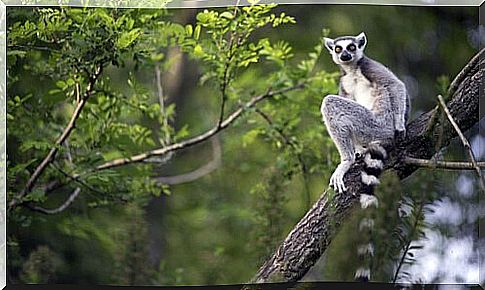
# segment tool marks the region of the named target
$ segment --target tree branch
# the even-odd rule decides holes
[[[253,107],[261,101],[274,96],[303,88],[307,83],[303,82],[296,85],[275,91],[270,90],[263,94],[254,96],[247,102],[241,106],[227,117],[223,121],[220,125],[216,124],[213,128],[203,133],[181,142],[172,144],[164,147],[152,150],[129,157],[116,159],[106,162],[94,168],[81,173],[71,175],[70,178],[73,181],[79,181],[79,178],[87,174],[114,168],[126,165],[142,162],[149,162],[153,157],[162,156],[198,144],[207,140],[226,128],[239,118],[246,110]],[[68,184],[57,181],[49,184],[45,189],[51,191]],[[9,206],[9,210],[23,202],[13,202],[13,200]]]
[[[291,91],[303,88],[305,84],[301,83],[294,86],[274,91],[270,91],[264,94],[258,95],[253,97],[247,102],[224,119],[220,125],[216,125],[211,129],[201,134],[181,142],[172,144],[161,148],[152,150],[126,158],[122,158],[109,161],[96,167],[94,171],[100,171],[134,163],[143,162],[151,157],[158,156],[162,156],[168,153],[192,146],[205,141],[226,128],[241,116],[245,110],[254,106],[261,101],[267,98],[271,97]]]
[[[72,131],[75,127],[76,122],[79,117],[82,110],[88,99],[93,92],[95,83],[102,71],[102,67],[96,68],[94,75],[90,79],[87,86],[85,94],[82,98],[77,97],[79,100],[71,118],[68,124],[63,131],[59,138],[55,141],[54,145],[43,160],[37,167],[27,182],[24,188],[19,195],[13,198],[9,205],[9,209],[14,208],[17,204],[22,202],[22,198],[31,192],[37,181],[41,175],[50,163],[54,160],[55,156],[63,142],[68,138]],[[79,89],[75,91],[79,93]]]
[[[477,170],[474,164],[470,162],[443,161],[433,160],[421,159],[409,157],[405,157],[402,162],[408,165],[411,165],[419,167],[435,169],[436,168],[454,170]],[[485,168],[485,162],[477,162],[476,165],[480,168]]]
[[[314,205],[288,235],[272,255],[262,266],[251,280],[252,283],[276,282],[295,282],[301,279],[327,249],[341,225],[357,205],[360,196],[365,190],[360,178],[364,163],[359,159],[343,178],[348,189],[346,193],[340,194],[326,190]],[[435,148],[439,138],[439,126],[430,126],[438,109],[436,106],[433,110],[420,116],[407,126],[407,138],[395,148],[388,148],[389,157],[385,166],[386,170],[393,169],[402,180],[419,168],[415,165],[403,162],[405,157],[421,159],[429,159],[436,154],[439,149],[448,145],[451,140],[457,136],[457,132],[447,123],[443,123],[443,132],[440,143],[440,148]],[[473,57],[452,83],[449,92],[451,99],[448,105],[449,110],[460,130],[466,131],[479,121],[479,97],[483,92],[482,84],[485,70],[485,62],[483,58],[485,50],[481,50],[478,54]]]
[[[438,95],[438,98],[439,102],[443,109],[448,119],[457,133],[469,155],[471,162],[472,163],[474,168],[477,173],[482,191],[485,191],[485,182],[481,173],[480,167],[479,166],[476,161],[475,156],[468,141],[456,123],[453,117],[447,107],[441,95]]]
[[[220,100],[221,100],[219,117],[217,123],[217,127],[220,128],[221,128],[224,118],[225,103],[226,103],[227,98],[226,94],[227,80],[227,74],[229,67],[229,60],[226,64],[226,66],[224,72],[224,78],[223,82],[221,86],[220,95],[221,93]]]
[[[75,192],[71,193],[67,200],[61,205],[57,208],[51,209],[46,209],[42,207],[34,206],[27,204],[27,207],[33,211],[39,212],[41,213],[50,215],[57,214],[63,211],[70,206],[80,193],[81,192],[81,188],[77,187],[74,191]]]
[[[212,158],[209,162],[198,168],[190,172],[178,175],[172,176],[164,176],[154,177],[154,179],[161,183],[166,184],[172,185],[190,182],[198,179],[210,173],[219,167],[221,163],[221,146],[220,141],[216,136],[212,138],[212,148],[213,154]]]

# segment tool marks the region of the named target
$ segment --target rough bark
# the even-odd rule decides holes
[[[327,249],[340,226],[349,215],[356,204],[363,189],[360,179],[360,173],[363,165],[361,161],[353,166],[344,178],[348,191],[342,194],[333,194],[333,191],[326,191],[294,228],[269,259],[265,262],[251,281],[251,283],[277,282],[295,282],[301,279]],[[418,167],[406,164],[402,161],[406,156],[423,159],[429,159],[448,144],[457,134],[446,119],[440,125],[438,106],[432,110],[422,115],[407,126],[407,138],[396,147],[389,149],[389,158],[386,163],[386,170],[394,169],[401,179],[405,178],[414,172]],[[484,92],[482,84],[483,75],[485,70],[484,61],[485,50],[482,50],[466,65],[450,86],[449,94],[451,98],[447,105],[453,117],[462,131],[466,131],[479,121],[479,98]]]

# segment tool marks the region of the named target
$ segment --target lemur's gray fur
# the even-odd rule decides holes
[[[357,154],[363,156],[365,166],[361,174],[361,181],[365,188],[365,194],[360,195],[361,208],[378,207],[378,200],[373,194],[375,186],[379,184],[379,176],[383,169],[387,153],[383,146],[392,145],[396,137],[404,137],[409,108],[409,99],[405,85],[388,69],[383,65],[365,56],[363,52],[367,43],[366,35],[362,33],[357,36],[346,36],[333,39],[325,38],[325,46],[330,52],[334,62],[341,67],[341,75],[339,87],[339,95],[328,95],[322,101],[321,112],[328,131],[340,154],[341,161],[330,178],[330,184],[339,194],[347,190],[343,178],[354,162]],[[371,277],[372,256],[374,255],[374,248],[371,235],[364,235],[365,231],[371,232],[375,221],[370,217],[371,212],[366,212],[369,216],[362,221],[359,228],[364,243],[358,247],[358,255],[363,265],[355,272],[355,278],[360,281],[369,281]]]
[[[370,144],[391,144],[396,136],[405,137],[405,125],[407,121],[409,108],[409,97],[404,83],[395,76],[388,68],[364,55],[364,50],[367,43],[366,35],[362,33],[357,36],[349,36],[339,37],[335,39],[325,38],[325,45],[331,54],[334,62],[341,68],[341,75],[339,89],[339,95],[329,95],[324,98],[321,107],[321,112],[328,131],[340,154],[341,161],[330,178],[330,185],[337,191],[341,193],[347,190],[343,181],[343,177],[355,161],[356,153],[364,153]],[[377,177],[363,174],[362,181],[368,185],[374,185],[378,182]]]

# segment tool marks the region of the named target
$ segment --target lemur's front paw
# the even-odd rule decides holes
[[[345,192],[347,189],[345,185],[343,180],[344,176],[352,164],[354,162],[350,161],[344,161],[338,165],[336,169],[332,175],[330,179],[329,185],[333,187],[333,188],[336,192],[341,193]]]
[[[333,187],[334,191],[339,192],[337,193],[342,193],[347,190],[343,181],[343,176],[345,175],[336,170],[331,176],[329,185]]]

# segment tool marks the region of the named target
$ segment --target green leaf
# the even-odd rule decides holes
[[[25,56],[27,52],[26,51],[16,50],[8,50],[7,53],[8,56],[14,56],[23,57]]]
[[[121,49],[127,48],[129,46],[141,35],[141,30],[140,28],[136,28],[132,30],[131,30],[128,32],[123,32],[117,41],[117,47]]]
[[[245,147],[254,142],[260,133],[260,131],[256,129],[255,130],[251,130],[244,135],[243,135],[242,139],[242,143],[243,147]]]
[[[52,143],[51,142],[43,141],[32,140],[28,140],[22,144],[19,148],[20,152],[25,152],[33,148],[37,150],[46,150],[51,148],[52,147]]]
[[[63,90],[67,89],[68,86],[67,83],[62,80],[59,80],[56,82],[56,86],[61,89]]]
[[[185,26],[185,30],[187,35],[190,36],[192,36],[193,32],[193,28],[192,25],[189,24]]]
[[[186,125],[184,125],[177,133],[176,132],[175,139],[178,140],[185,137],[189,136],[189,131],[187,123]],[[162,143],[162,140],[161,141]]]
[[[45,192],[42,190],[38,188],[34,188],[31,193],[27,195],[27,200],[35,202],[40,202],[44,201],[45,197]]]
[[[197,44],[194,48],[194,49],[193,53],[195,57],[200,58],[202,58],[205,54],[203,49],[201,45]]]
[[[26,168],[38,160],[36,159],[32,159],[30,160],[26,161],[28,162],[18,164],[12,167],[9,166],[8,170],[10,175],[11,174],[15,175],[17,174],[24,171]]]
[[[198,24],[195,28],[193,38],[194,36],[194,39],[198,40],[200,35],[201,30],[201,26],[199,25]]]
[[[233,19],[234,17],[235,16],[231,13],[227,11],[226,11],[222,13],[221,12],[220,17],[229,19]]]

